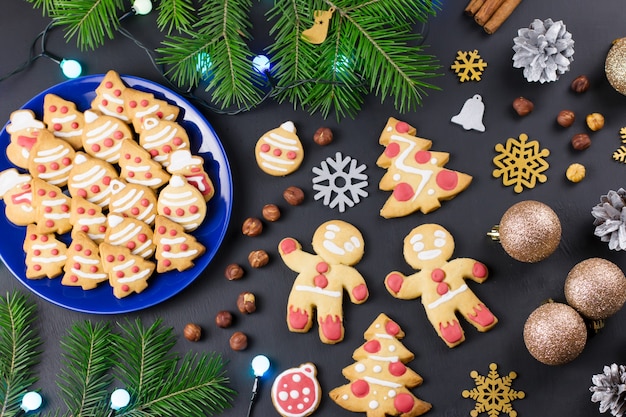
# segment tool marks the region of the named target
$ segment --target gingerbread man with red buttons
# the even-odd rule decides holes
[[[420,272],[407,276],[395,271],[388,274],[385,279],[385,287],[395,297],[401,299],[414,299],[420,297],[428,318],[438,334],[450,348],[465,341],[464,332],[456,316],[457,311],[479,331],[484,332],[494,327],[498,320],[468,287],[465,280],[470,279],[478,283],[484,282],[489,275],[485,264],[469,258],[459,258],[448,261],[452,256],[454,249],[454,241],[450,233],[439,224],[424,224],[413,229],[404,239],[404,257],[408,264]]]
[[[359,230],[349,223],[338,220],[331,220],[320,225],[314,233],[312,244],[315,254],[304,252],[299,242],[292,238],[284,238],[279,244],[279,252],[284,263],[292,270],[298,273],[289,296],[287,311],[287,322],[289,331],[303,333],[308,332],[313,324],[314,309],[316,310],[320,339],[323,343],[334,344],[342,341],[344,337],[343,314],[343,290],[348,292],[351,302],[358,304],[365,302],[369,295],[366,283],[362,276],[353,266],[360,261],[364,253],[364,241]]]

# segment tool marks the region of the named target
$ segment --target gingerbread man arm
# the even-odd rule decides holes
[[[390,294],[399,299],[407,299],[405,300],[414,299],[420,297],[422,294],[421,276],[422,272],[418,272],[409,276],[406,276],[400,272],[394,271],[385,276],[385,285]]]
[[[488,268],[482,263],[470,258],[458,258],[449,262],[443,269],[450,271],[451,270],[457,271],[463,278],[467,278],[479,283],[484,282],[488,276]]]
[[[301,244],[295,239],[287,237],[281,240],[278,246],[279,253],[283,261],[287,267],[296,272],[300,272],[308,266],[310,262],[314,262],[316,256],[302,250]]]
[[[366,301],[369,296],[369,292],[364,278],[355,268],[344,265],[333,265],[332,268],[337,270],[343,281],[343,287],[345,288],[349,295],[351,302],[355,304],[360,304]]]

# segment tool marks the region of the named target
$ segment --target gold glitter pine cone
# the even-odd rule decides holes
[[[613,88],[621,94],[626,95],[626,38],[620,38],[613,41],[612,45],[606,57],[605,64],[605,72],[607,79]]]

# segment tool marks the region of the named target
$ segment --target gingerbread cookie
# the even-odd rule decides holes
[[[287,121],[276,128],[265,133],[258,141],[255,147],[255,153],[257,164],[262,170],[270,175],[277,176],[285,176],[294,172],[299,168],[303,160],[304,154],[304,150],[300,141],[296,133],[295,125],[291,121]]]
[[[82,135],[82,144],[85,152],[90,155],[101,160],[111,163],[117,163],[120,157],[122,141],[126,139],[132,139],[133,135],[128,125],[116,117],[98,114],[89,110],[84,113],[85,123],[84,129]]]
[[[395,271],[388,274],[385,279],[385,287],[395,297],[401,299],[414,299],[420,297],[428,318],[438,334],[450,348],[465,341],[464,333],[456,316],[457,311],[481,333],[490,329],[499,321],[466,285],[466,278],[482,284],[487,278],[488,271],[485,265],[475,260],[467,258],[459,258],[449,261],[455,248],[454,241],[450,233],[438,224],[424,224],[413,229],[404,240],[404,258],[410,266],[420,271],[409,276]]]
[[[54,94],[45,94],[43,108],[43,121],[51,132],[58,138],[66,141],[76,150],[82,149],[82,135],[84,123],[84,117],[83,113],[77,110],[75,103],[66,100]]]
[[[107,218],[108,227],[103,241],[114,246],[126,247],[130,250],[132,254],[140,256],[147,259],[151,257],[154,252],[156,246],[153,240],[153,230],[145,223],[131,217],[126,217],[113,214],[109,214]]]
[[[66,286],[80,286],[84,290],[88,290],[96,288],[100,282],[108,281],[108,275],[103,269],[100,257],[98,244],[91,240],[86,233],[80,231],[72,232],[72,241],[67,251],[67,260],[63,269],[65,273],[62,278],[61,283]]]
[[[151,159],[150,154],[142,147],[138,143],[131,139],[127,139],[122,142],[120,151],[121,155],[118,163],[121,170],[120,177],[127,182],[141,185],[156,189],[168,183],[170,176],[159,163]]]
[[[193,260],[202,255],[205,251],[205,247],[197,241],[195,237],[186,233],[183,226],[163,216],[158,215],[155,221],[154,234],[154,238],[156,245],[156,250],[155,257],[157,261],[157,273],[163,273],[173,270],[184,271],[194,266]]]
[[[144,222],[149,225],[153,225],[157,212],[157,198],[155,192],[151,188],[138,184],[126,183],[120,180],[112,180],[110,185],[111,195],[109,206],[110,213],[131,217]]]
[[[66,252],[67,248],[64,243],[56,239],[54,233],[38,233],[36,225],[27,225],[26,232],[23,248],[26,254],[26,271],[25,276],[29,279],[38,279],[46,277],[50,278],[54,278],[61,274],[63,268],[67,260]]]
[[[103,241],[107,229],[106,216],[103,212],[103,208],[96,204],[92,203],[81,197],[77,196],[72,198],[71,204],[69,221],[72,226],[72,237],[76,231],[84,233],[97,244]]]
[[[180,175],[173,175],[170,179],[169,185],[162,189],[158,197],[158,201],[157,208],[158,214],[162,215],[177,223],[181,224],[187,232],[192,231],[198,228],[206,216],[207,208],[206,203],[202,194],[197,188],[187,182],[184,176]]]
[[[391,416],[414,417],[423,414],[433,408],[430,404],[416,397],[409,389],[421,385],[423,380],[421,376],[409,368],[405,364],[413,360],[414,354],[399,341],[404,337],[404,333],[397,323],[384,314],[380,314],[364,334],[366,342],[353,352],[355,363],[343,369],[342,373],[351,383],[332,389],[329,395],[338,405],[347,410],[377,417]]]
[[[113,179],[117,179],[118,175],[116,169],[109,163],[90,156],[82,152],[77,152],[74,161],[74,165],[69,174],[68,183],[68,188],[69,192],[72,197],[78,196],[83,198],[102,207],[108,206],[111,196],[110,184]]]
[[[316,308],[320,339],[323,343],[332,344],[343,341],[344,333],[342,303],[344,289],[347,290],[351,301],[357,305],[366,301],[369,295],[365,280],[353,266],[360,261],[364,253],[364,242],[360,231],[350,224],[339,220],[331,220],[319,226],[314,234],[312,243],[315,254],[304,252],[299,242],[292,238],[284,238],[278,245],[279,252],[284,263],[292,270],[298,273],[289,296],[287,310],[287,322],[289,330],[293,332],[308,332],[313,325],[313,313]]]
[[[175,121],[180,111],[179,107],[168,103],[166,101],[155,98],[153,94],[141,91],[131,88],[127,88],[124,92],[126,114],[128,115],[131,120],[135,132],[140,133],[143,128],[142,124],[144,119],[151,117],[169,121]]]
[[[390,117],[380,137],[379,142],[386,147],[383,153],[376,162],[378,166],[387,170],[379,183],[379,189],[393,192],[380,211],[381,217],[390,218],[406,216],[418,210],[425,214],[433,211],[441,206],[440,200],[449,200],[468,187],[472,179],[469,175],[442,168],[448,161],[449,153],[429,151],[432,141],[413,136],[414,127]]]
[[[31,175],[35,178],[39,178],[59,187],[66,185],[75,159],[75,153],[74,149],[69,143],[64,140],[56,138],[51,132],[44,130],[39,132],[38,139],[30,150],[27,167]]]
[[[273,383],[271,391],[271,397],[275,408],[280,415],[284,417],[305,417],[311,415],[317,408],[321,399],[321,390],[320,385],[316,377],[318,371],[313,363],[305,363],[298,367],[285,370],[276,377]]]
[[[109,275],[109,282],[113,289],[114,296],[119,299],[123,298],[133,293],[140,293],[148,287],[147,281],[154,271],[155,264],[137,255],[133,255],[128,248],[115,246],[104,242],[99,246],[103,268],[105,272]]]
[[[35,222],[37,225],[36,230],[40,233],[53,233],[64,234],[72,229],[70,218],[71,198],[64,194],[60,188],[34,177],[31,182],[32,190],[32,205],[35,210],[36,216]]]
[[[169,164],[169,159],[172,152],[181,149],[190,149],[190,142],[187,133],[181,125],[176,122],[163,120],[156,117],[148,117],[143,120],[143,129],[139,136],[139,141],[140,145],[149,152],[153,159],[166,168]]]
[[[45,127],[44,123],[36,119],[33,111],[24,109],[15,111],[10,115],[10,121],[5,130],[10,134],[10,142],[7,146],[6,151],[7,158],[16,166],[22,168],[27,169],[31,149],[38,140],[41,131],[45,131]]]
[[[91,105],[92,108],[97,110],[102,114],[115,117],[128,123],[130,120],[126,111],[125,106],[124,93],[127,87],[115,70],[109,70],[105,75],[96,90],[96,96]]]
[[[213,197],[215,190],[212,182],[204,169],[204,160],[201,156],[194,155],[188,150],[177,150],[170,155],[170,163],[166,170],[172,174],[178,174],[184,176],[188,183],[197,188],[202,194],[207,203]]]
[[[5,217],[12,223],[19,226],[24,226],[36,222],[37,218],[37,213],[33,205],[32,177],[27,174],[21,174],[14,168],[10,168],[0,173],[0,199],[4,200],[5,204]]]

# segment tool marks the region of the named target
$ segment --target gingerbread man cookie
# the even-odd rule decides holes
[[[312,245],[316,255],[303,251],[300,243],[292,238],[284,238],[279,244],[278,249],[284,263],[292,270],[298,273],[289,296],[287,311],[287,323],[290,331],[303,333],[309,331],[313,323],[313,310],[317,309],[317,319],[319,326],[319,337],[323,343],[332,344],[343,341],[344,333],[342,304],[344,288],[348,293],[351,301],[357,305],[366,301],[369,295],[365,280],[353,266],[360,261],[364,253],[364,240],[359,230],[349,223],[338,220],[331,220],[320,225],[314,234]]]
[[[488,271],[485,265],[475,260],[467,258],[458,258],[448,262],[454,251],[454,240],[450,233],[438,224],[424,224],[413,229],[404,240],[404,258],[410,266],[420,271],[409,276],[395,271],[388,274],[385,279],[385,287],[395,297],[401,299],[414,299],[420,297],[428,318],[438,334],[450,348],[465,341],[465,336],[456,316],[457,311],[464,316],[466,320],[482,332],[489,330],[499,321],[466,285],[465,278],[481,283],[487,279]]]

